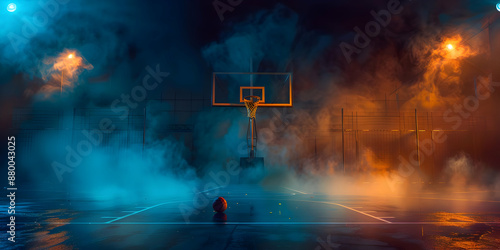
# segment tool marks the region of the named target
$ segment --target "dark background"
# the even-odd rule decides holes
[[[353,174],[379,172],[381,163],[383,173],[397,169],[397,155],[407,155],[414,147],[413,133],[390,134],[392,128],[401,129],[401,123],[414,128],[414,109],[418,109],[428,137],[438,124],[452,126],[444,121],[442,113],[474,93],[474,78],[498,80],[500,51],[498,13],[494,1],[402,1],[403,13],[393,16],[388,26],[348,63],[339,46],[343,42],[353,44],[355,29],[373,20],[370,11],[386,10],[388,1],[243,1],[220,19],[212,1],[73,1],[58,4],[58,11],[29,38],[22,31],[44,7],[30,1],[18,1],[16,13],[3,12],[0,45],[1,138],[15,134],[18,139],[18,179],[26,184],[85,187],[106,183],[113,194],[113,186],[141,193],[129,183],[137,176],[162,176],[151,182],[151,189],[173,180],[187,183],[205,178],[210,170],[223,169],[226,162],[245,155],[238,150],[246,132],[245,109],[210,108],[210,91],[212,71],[293,72],[294,109],[279,110],[283,117],[290,113],[293,118],[262,147],[260,152],[275,170],[296,172],[300,175],[335,174],[346,164],[341,155],[341,109],[352,116],[350,126],[354,129],[354,112],[368,116],[358,130],[381,130],[358,142],[354,133],[347,153]],[[500,99],[495,92],[460,130],[467,131],[445,143],[433,164],[424,175],[433,180],[449,179],[446,168],[458,157],[466,169],[487,169],[486,173],[498,171],[498,111],[496,107]],[[60,182],[54,173],[53,162],[64,162],[68,145],[75,148],[83,138],[80,131],[95,129],[101,118],[111,118],[118,127],[117,132],[105,137],[103,143],[82,161],[81,165]],[[66,49],[76,50],[94,69],[81,71],[73,86],[62,93],[44,91],[44,85],[57,86],[58,82],[48,76],[46,59],[56,57]],[[139,84],[147,73],[146,66],[156,67],[171,74],[123,121],[110,108],[113,101]],[[476,52],[447,64],[459,67],[451,70],[445,65],[437,71],[428,66],[435,61],[432,52],[448,38],[461,36],[462,45]],[[274,113],[269,109],[261,109],[259,127],[268,128]],[[472,179],[488,186],[495,181],[481,175]],[[419,97],[431,89],[438,101]],[[397,146],[380,149],[389,140]],[[432,126],[429,114],[437,120]],[[22,39],[12,43],[14,36]]]

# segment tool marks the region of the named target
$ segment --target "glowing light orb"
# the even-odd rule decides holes
[[[497,3],[496,6],[496,8],[499,12],[500,10],[500,3]]]
[[[70,59],[74,57],[74,56],[75,55],[71,54],[69,55],[68,56],[69,60]]]
[[[10,12],[14,12],[17,8],[16,4],[12,3],[10,3],[9,5],[8,3],[7,10]]]
[[[447,47],[450,51],[451,50],[454,48],[452,44],[448,44]]]

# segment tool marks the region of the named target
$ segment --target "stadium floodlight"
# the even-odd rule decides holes
[[[8,3],[7,10],[10,12],[12,12],[16,11],[17,7],[16,4],[12,3],[10,3],[9,5]]]

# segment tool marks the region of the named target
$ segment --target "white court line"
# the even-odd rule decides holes
[[[153,208],[163,205],[167,204],[183,202],[187,202],[185,201],[174,201],[170,202],[166,202],[158,204],[153,206],[147,207],[141,210],[137,211],[134,212],[121,217],[119,217],[115,219],[111,220],[105,223],[107,223],[108,224],[125,218],[139,213],[150,209]]]
[[[139,208],[143,208],[142,210],[136,211],[133,212],[124,216],[116,218],[107,222],[108,224],[122,219],[139,213],[165,204],[176,203],[184,202],[188,202],[190,200],[184,200],[186,201],[181,201],[167,202],[159,204],[149,207],[136,207]],[[197,194],[201,193],[217,189],[222,188],[222,186],[217,187],[212,189],[202,191]]]
[[[457,192],[451,192],[454,193],[471,193],[486,192],[490,192],[490,190],[483,190],[481,191],[471,191]]]
[[[222,188],[222,186],[221,186],[211,189],[206,190],[198,192],[197,194],[203,193],[218,189]]]
[[[486,200],[473,200],[465,199],[447,198],[439,198],[421,197],[406,197],[404,198],[417,199],[424,199],[441,200],[445,200],[460,201],[477,202],[487,202],[496,203],[500,203],[500,201]]]
[[[303,194],[309,194],[307,193],[300,191],[289,188],[283,187],[284,188],[289,190],[292,191]]]
[[[107,222],[108,224],[125,218],[139,213],[156,207],[167,204],[182,202],[187,202],[185,201],[175,201],[171,202],[167,202],[158,204],[153,206],[147,207],[136,207],[139,208],[143,208],[142,210],[136,211],[133,212],[124,216],[116,218]],[[202,191],[198,193],[196,194],[198,194],[221,188],[223,186],[221,186],[211,189]]]
[[[188,222],[190,223],[182,222],[116,222],[112,225],[185,225],[189,226],[196,225],[215,225],[219,224],[234,225],[387,225],[387,222],[351,222],[348,221],[344,222],[219,222]],[[496,221],[492,222],[485,221],[485,222],[480,221],[472,222],[435,222],[431,221],[429,222],[423,221],[425,222],[393,222],[389,224],[394,225],[447,225],[451,223],[456,224],[500,224],[500,222]],[[37,222],[37,224],[52,225],[107,225],[110,223],[104,222]],[[19,224],[29,225],[34,223],[19,222]]]
[[[369,214],[355,209],[338,203],[327,202],[317,201],[309,201],[307,202],[312,202],[328,204],[335,205],[343,207],[352,211],[354,211],[372,218],[382,221],[386,223],[393,223],[391,222],[386,220],[379,217],[374,216]],[[301,191],[295,190],[293,190],[299,192]],[[284,188],[289,189],[289,188],[284,187]],[[291,188],[290,190],[292,190]]]
[[[379,217],[374,216],[364,212],[357,210],[353,208],[348,207],[341,204],[328,202],[319,202],[321,203],[330,204],[340,206],[348,209],[359,213],[370,217],[384,222],[387,223],[391,224],[392,222],[386,220]]]

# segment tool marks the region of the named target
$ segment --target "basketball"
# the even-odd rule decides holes
[[[213,208],[216,212],[220,213],[224,212],[227,208],[227,204],[226,200],[222,197],[219,197],[215,199],[213,203]]]

